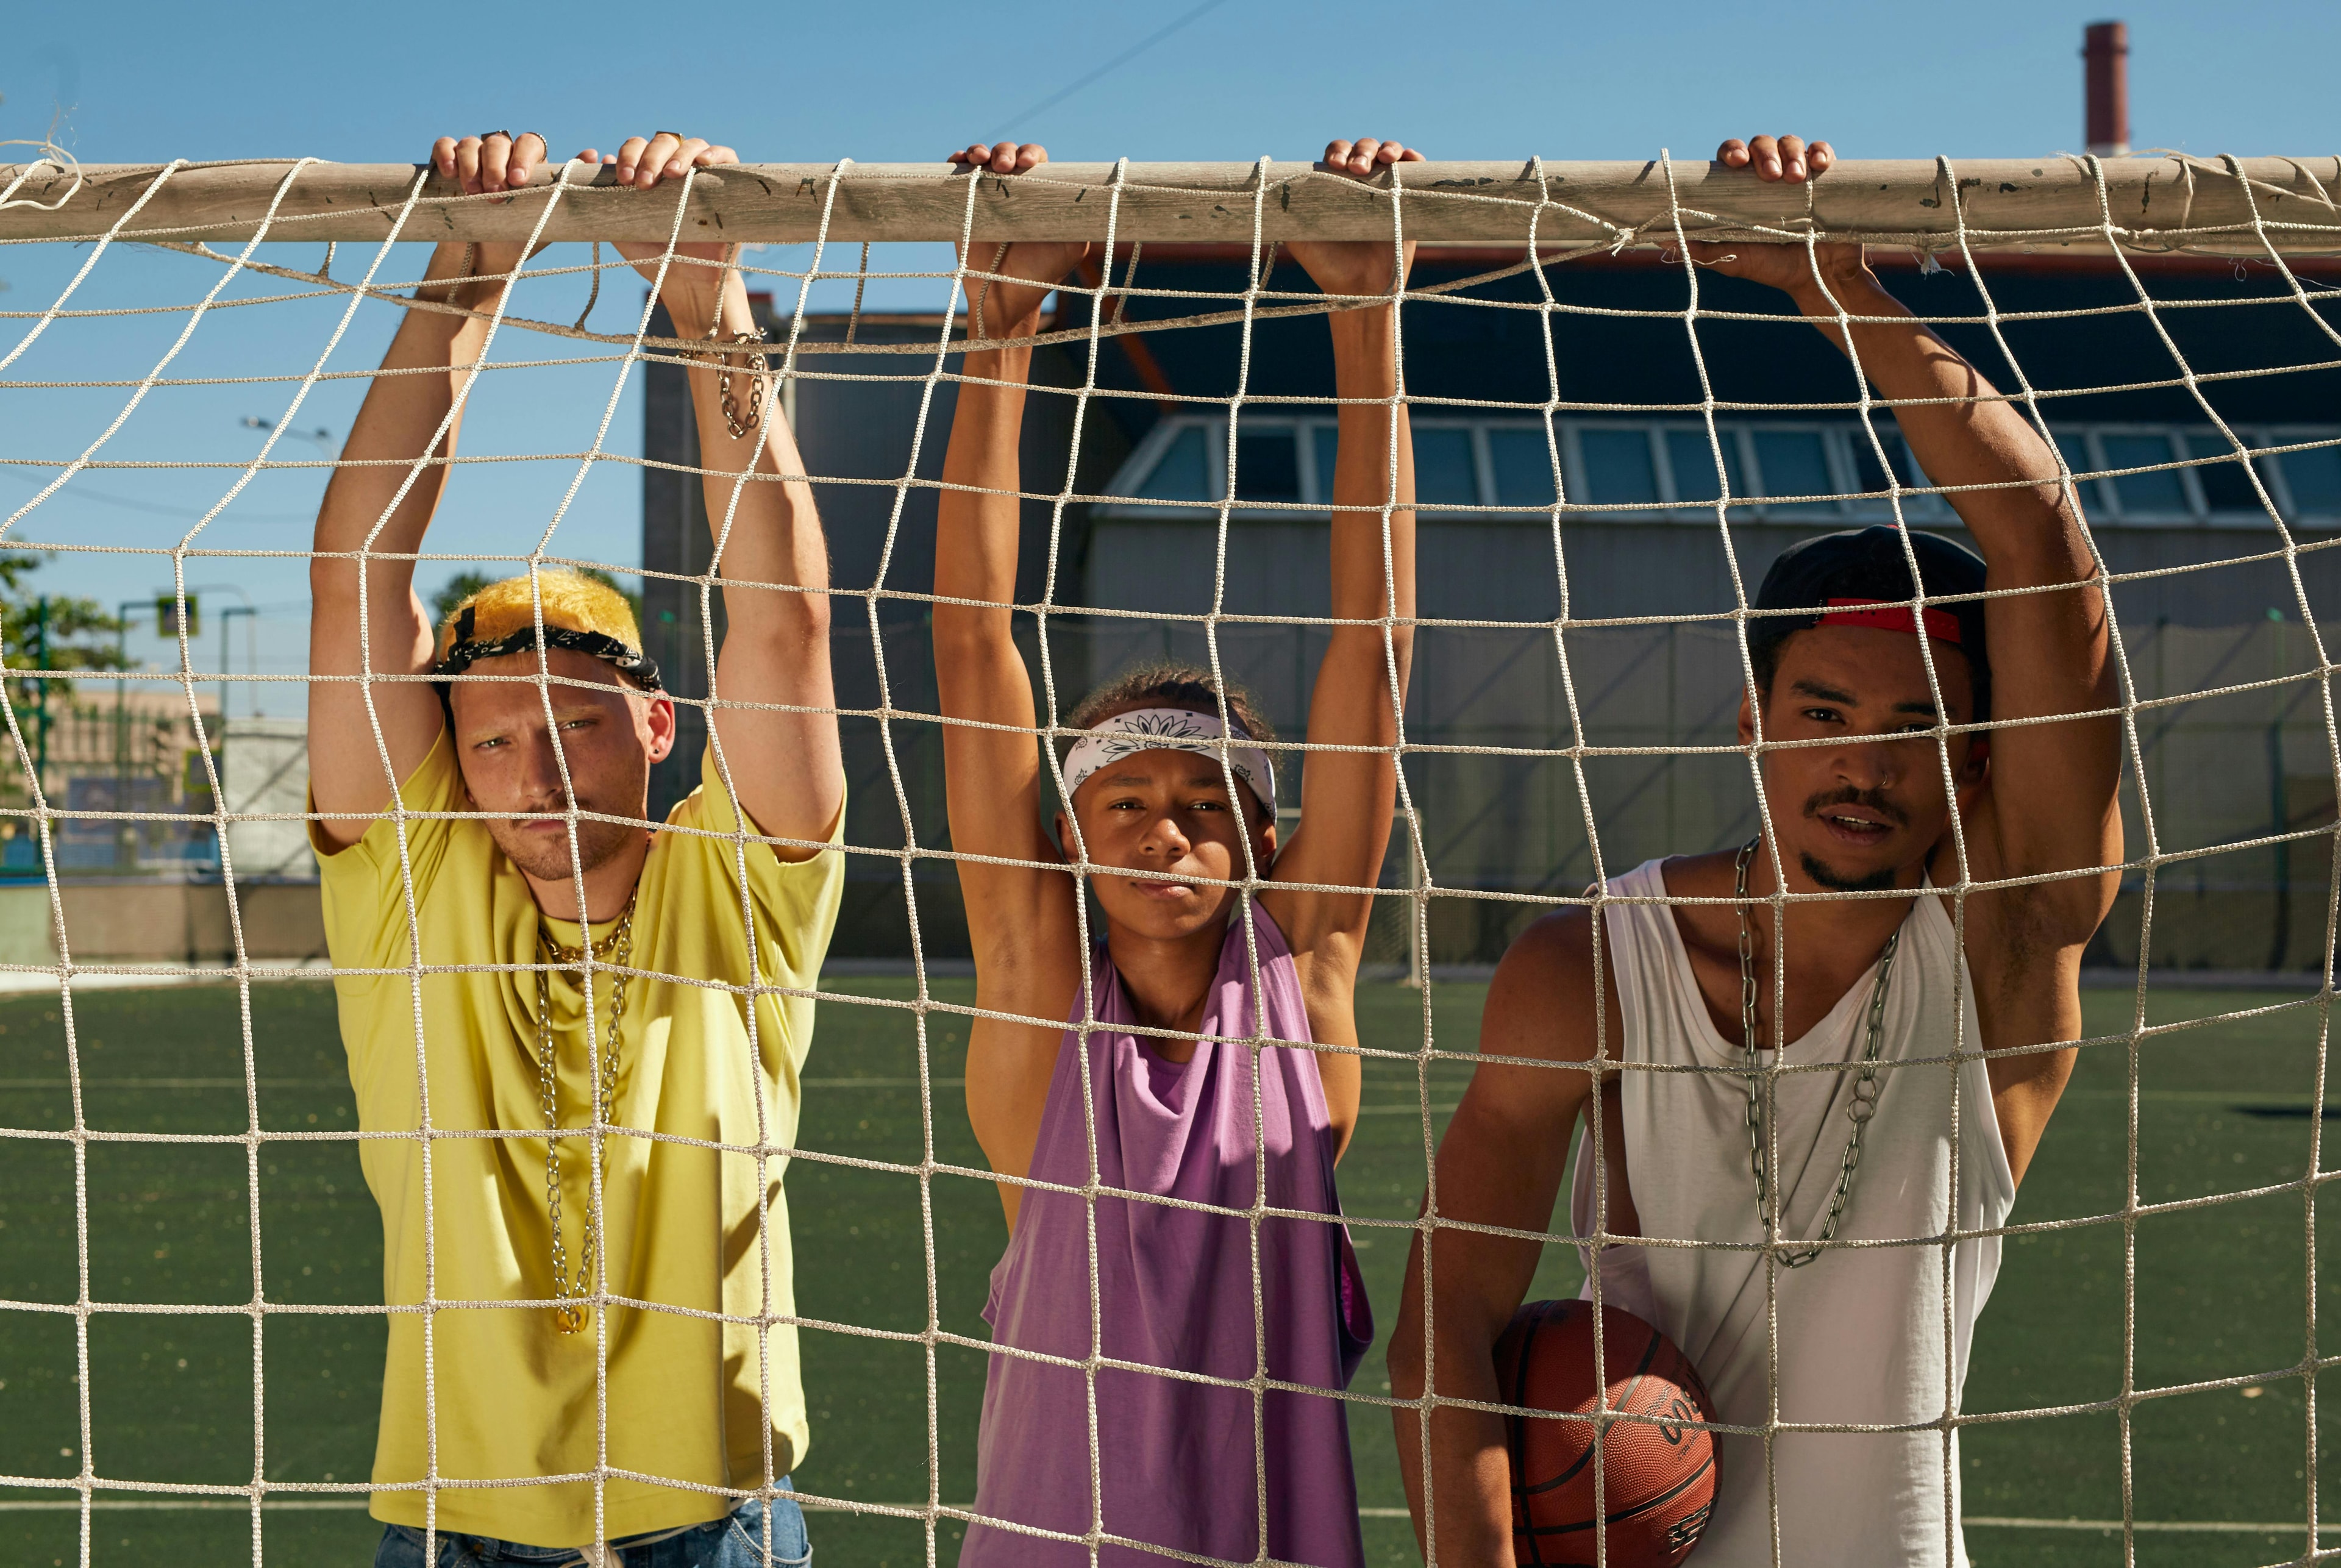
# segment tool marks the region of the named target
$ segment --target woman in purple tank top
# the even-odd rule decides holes
[[[1161,667],[1130,673],[1081,703],[1068,725],[1083,733],[1056,769],[1044,767],[1031,677],[1012,635],[1020,519],[1018,449],[1031,349],[1013,346],[967,355],[940,493],[933,622],[953,844],[959,867],[979,976],[966,1077],[970,1120],[999,1182],[1011,1234],[984,1312],[995,1333],[980,1432],[977,1497],[961,1564],[1163,1563],[1168,1552],[1227,1562],[1282,1561],[1350,1568],[1362,1558],[1342,1393],[1373,1332],[1333,1178],[1359,1105],[1353,987],[1372,897],[1380,875],[1397,790],[1393,757],[1414,614],[1412,449],[1396,366],[1393,295],[1410,259],[1382,242],[1288,246],[1322,292],[1358,302],[1330,315],[1340,404],[1330,559],[1332,627],[1310,708],[1308,745],[1374,749],[1311,751],[1299,792],[1303,824],[1280,844],[1270,733],[1243,696],[1197,668]],[[1099,265],[1083,245],[1025,242],[974,259],[993,279],[969,283],[973,337],[1029,340],[1053,284],[1078,266],[1095,287]],[[1041,148],[1002,144],[952,155],[975,173],[1013,177],[1046,159]],[[1420,155],[1392,142],[1330,145],[1327,164],[1359,176]],[[1071,804],[1044,824],[1042,778],[1052,773]]]

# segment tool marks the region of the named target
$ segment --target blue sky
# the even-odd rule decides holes
[[[1224,0],[1132,60],[1036,114],[1023,115],[1195,7],[1178,4],[1024,6],[1025,28],[1001,26],[996,8],[876,4],[715,10],[574,4],[548,11],[124,4],[28,9],[0,61],[0,138],[46,134],[93,163],[299,155],[370,163],[420,157],[433,135],[503,125],[543,130],[560,153],[666,125],[732,142],[751,160],[917,160],[999,132],[1047,142],[1060,157],[1310,159],[1331,135],[1395,135],[1447,157],[1699,155],[1724,135],[1792,129],[1830,136],[1847,156],[2028,155],[2080,145],[2080,33],[2106,12],[2057,3],[1762,7],[1536,5],[1494,0],[1466,7]],[[2133,139],[2201,154],[2329,154],[2336,141],[2328,64],[2341,49],[2341,7],[2325,4],[2130,5]],[[300,551],[320,477],[272,474],[208,532],[221,546],[286,552],[274,559],[190,563],[207,604],[258,604],[261,671],[297,675],[305,635]],[[233,481],[234,470],[86,475],[16,526],[15,536],[135,547],[166,545]],[[251,456],[262,436],[241,421],[282,414],[292,387],[281,382],[157,391],[105,446],[109,456],[230,464]],[[469,452],[583,450],[617,385],[614,365],[505,373],[466,434]],[[433,548],[523,552],[543,534],[581,469],[573,462],[507,464],[458,474]],[[305,372],[338,321],[339,307],[322,302],[217,311],[180,354],[173,374],[268,376]],[[6,375],[56,381],[138,376],[162,356],[185,320],[176,315],[60,323]],[[0,456],[71,456],[105,430],[128,392],[0,389]],[[620,564],[638,560],[639,484],[629,468],[592,471],[562,516],[555,549]],[[119,250],[105,258],[75,303],[125,307],[199,298],[218,270],[178,256]],[[53,589],[132,600],[170,584],[166,558],[62,555],[41,574]],[[0,310],[40,309],[85,257],[49,247],[0,247]],[[294,424],[344,434],[361,389],[356,382],[321,386]],[[393,324],[379,307],[355,319],[331,368],[370,365]],[[639,449],[639,378],[619,390],[608,447]],[[575,313],[567,283],[546,283],[526,314]],[[0,471],[0,516],[35,494],[20,471]],[[606,291],[595,324],[609,330],[641,297]],[[940,305],[941,285],[902,285],[900,305]],[[270,713],[299,711],[297,685],[267,694]],[[548,340],[515,334],[502,354],[540,353]],[[209,624],[198,668],[216,668],[218,634]],[[290,264],[314,265],[313,246],[275,248]],[[28,324],[0,317],[0,344],[13,345]],[[276,456],[322,456],[319,445],[286,442]]]

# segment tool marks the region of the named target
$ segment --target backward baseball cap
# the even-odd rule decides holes
[[[533,577],[524,574],[486,584],[459,604],[439,628],[435,640],[433,674],[443,679],[463,674],[477,661],[535,650],[540,644],[538,620],[543,619],[542,645],[582,652],[613,667],[642,691],[662,690],[658,666],[643,651],[638,624],[624,595],[604,584],[564,569],[540,569]]]
[[[1813,536],[1791,545],[1774,561],[1760,586],[1753,607],[1761,610],[1809,610],[1811,614],[1751,615],[1747,624],[1749,653],[1760,682],[1768,685],[1782,644],[1793,634],[1825,623],[1866,624],[1916,632],[1919,623],[1906,606],[1920,593],[1912,579],[1904,542],[1917,560],[1926,596],[1976,595],[1986,591],[1987,564],[1973,550],[1939,535],[1882,524]],[[1975,720],[1987,718],[1991,682],[1984,601],[1968,596],[1955,603],[1925,605],[1923,623],[1931,640],[1956,646],[1967,661],[1975,694]]]

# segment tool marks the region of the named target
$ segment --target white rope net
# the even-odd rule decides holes
[[[550,1311],[547,1298],[384,1306],[354,1263],[338,1295],[310,1273],[373,1233],[360,1141],[409,1139],[424,1159],[448,1139],[543,1144],[543,1129],[434,1125],[419,1080],[419,1124],[358,1127],[337,1082],[325,980],[359,973],[300,959],[275,940],[289,880],[256,876],[239,854],[270,854],[309,814],[295,798],[237,788],[239,748],[266,749],[230,702],[297,705],[307,675],[211,667],[190,606],[309,563],[280,539],[339,459],[286,449],[376,377],[358,343],[411,299],[401,242],[493,198],[444,196],[418,175],[394,202],[385,238],[328,245],[279,209],[324,166],[274,166],[264,209],[224,248],[141,220],[148,201],[203,165],[169,165],[75,237],[15,238],[18,210],[50,205],[54,165],[0,180],[0,275],[36,275],[47,302],[5,310],[5,542],[92,597],[162,602],[166,667],[64,662],[12,606],[7,868],[40,907],[4,933],[24,1023],[0,1042],[0,1534],[48,1543],[23,1560],[118,1556],[116,1524],[242,1513],[218,1560],[309,1560],[284,1530],[375,1493],[363,1476],[319,1473],[310,1452],[340,1423],[370,1448],[380,1326],[393,1313]],[[2081,1529],[2151,1561],[2171,1543],[2269,1562],[2321,1552],[2319,1241],[2341,727],[2336,727],[2322,559],[2341,530],[2341,322],[2320,254],[2341,252],[2333,160],[2280,189],[2229,164],[2176,165],[2242,195],[2243,223],[2156,228],[2119,221],[2102,199],[2086,222],[2010,231],[1970,225],[1967,179],[1943,160],[1949,223],[1905,241],[1967,279],[1974,308],[1933,314],[1999,360],[2091,521],[2114,627],[2129,828],[2121,904],[2090,961],[2099,973],[2070,1101],[2027,1183],[2002,1293],[2091,1246],[2088,1298],[2113,1382],[2085,1397],[1963,1403],[1944,1389],[1938,1415],[1947,1477],[1964,1429],[1970,1464],[2032,1463],[2008,1431],[2087,1452],[2059,1506],[2002,1518],[1976,1500],[1997,1494],[1988,1468],[1963,1476],[1971,1527]],[[1470,1024],[1487,964],[1529,918],[1610,903],[1629,842],[1648,854],[1709,850],[1746,836],[1762,813],[1753,747],[1730,735],[1745,678],[1751,544],[1863,517],[1951,526],[1955,498],[1910,463],[1857,359],[1837,394],[1792,401],[1741,392],[1747,345],[1810,328],[1777,312],[1718,307],[1686,242],[1717,227],[1659,164],[1660,219],[1604,219],[1532,164],[1527,244],[1507,257],[1426,250],[1401,297],[1399,395],[1416,417],[1425,555],[1498,523],[1533,537],[1548,576],[1472,604],[1425,600],[1414,688],[1390,697],[1400,718],[1399,828],[1370,940],[1366,1104],[1344,1174],[1385,1337],[1395,1316],[1398,1259],[1443,1213],[1430,1177],[1440,1128],[1475,1060]],[[977,180],[966,181],[957,234],[839,238],[831,215],[852,205],[852,169],[828,176],[810,244],[751,246],[735,259],[768,294],[773,406],[800,421],[885,418],[891,472],[807,461],[826,512],[872,519],[871,572],[832,588],[852,795],[842,854],[862,949],[835,961],[809,995],[821,1019],[804,1133],[729,1145],[598,1120],[563,1137],[598,1191],[612,1140],[662,1139],[747,1164],[797,1193],[797,1311],[725,1318],[754,1332],[800,1330],[815,1444],[795,1480],[813,1533],[844,1561],[951,1562],[970,1509],[975,1387],[994,1345],[973,1316],[1001,1237],[992,1182],[952,1102],[973,1006],[940,791],[919,564],[971,301],[987,286]],[[1250,583],[1263,531],[1324,517],[1332,398],[1270,373],[1329,302],[1277,263],[1270,216],[1325,173],[1257,165],[1238,239],[1201,258],[1117,235],[1127,170],[1094,191],[1106,265],[1061,285],[1054,391],[1061,467],[1027,461],[1045,569],[1021,606],[1050,743],[1086,684],[1143,653],[1174,651],[1287,699],[1297,717],[1328,622]],[[488,321],[490,345],[458,389],[483,424],[515,380],[555,391],[532,418],[497,429],[593,431],[583,444],[508,448],[484,438],[446,462],[463,472],[422,574],[600,565],[640,577],[687,732],[705,734],[722,574],[689,530],[672,561],[578,548],[617,480],[697,488],[688,448],[627,452],[618,422],[630,396],[692,362],[650,297],[617,286],[629,264],[553,250],[530,261]],[[1370,1359],[1348,1395],[1370,1558],[1413,1551],[1388,1436],[1393,1409],[1428,1422]],[[158,959],[93,892],[168,854],[221,914],[184,959]],[[2171,1450],[2249,1413],[2280,1511],[2166,1489]],[[608,1461],[609,1430],[630,1413],[593,1411],[601,1458],[566,1477],[442,1472],[434,1421],[421,1492],[618,1480],[772,1498],[775,1470],[728,1489],[624,1470]],[[1622,364],[1589,371],[1567,358],[1572,333],[1615,326],[1670,337],[1697,395],[1648,397]],[[249,1336],[248,1395],[166,1422],[174,1344]],[[2160,361],[2027,374],[2050,327],[2115,321],[2144,329]],[[2002,276],[2035,277],[2041,255],[2092,246],[2117,294],[2046,308],[2005,305]],[[205,1223],[241,1239],[233,1289],[173,1293],[165,1270],[203,1184]],[[2296,1325],[2206,1348],[2174,1296],[2273,1293]],[[1519,397],[1474,395],[1425,368],[1499,337],[1538,359]],[[2226,1256],[2240,1277],[2175,1273],[2141,1236],[2190,1215],[2241,1238]],[[1204,599],[1175,606],[1102,589],[1161,569],[1158,521],[1178,522]],[[206,981],[164,1005],[143,1040],[90,1038],[107,988]],[[1586,589],[1602,552],[1663,536],[1645,562],[1643,604],[1622,613]],[[1576,286],[1659,247],[1669,298],[1591,301]],[[1728,602],[1671,603],[1652,568],[1712,548]],[[224,457],[175,411],[264,411],[257,451]],[[1478,194],[1394,188],[1383,206],[1392,245]],[[2248,571],[2282,586],[2247,614],[2173,613]],[[589,1299],[603,1363],[609,1310],[692,1314],[630,1293],[603,1262]],[[291,362],[235,348],[256,309],[303,324]],[[2089,399],[2177,397],[2185,415],[2156,421],[2066,416]],[[558,475],[495,491],[526,522],[516,546],[463,487],[503,483],[497,470]],[[2172,968],[2255,972],[2250,997],[2161,990]],[[1562,1213],[1535,1293],[1567,1293],[1580,1276]],[[1184,338],[1232,357],[1201,387],[1164,374]],[[430,978],[514,965],[423,965],[393,971],[416,1022]],[[1977,1373],[2063,1347],[1978,1339]],[[772,975],[671,974],[673,983],[741,994],[774,991]],[[2202,361],[2227,323],[2281,356]],[[2060,1177],[2059,1138],[2104,1143],[2094,1175]],[[2288,412],[2232,416],[2226,395],[2264,382]],[[346,1368],[330,1420],[288,1392]],[[1952,1226],[1888,1243],[1937,1249],[1947,1282],[1964,1233]],[[2249,1058],[2219,1090],[2195,1074],[2203,1052]],[[689,182],[673,195],[664,265],[682,258]],[[1146,1370],[1249,1392],[1258,1408],[1280,1383]],[[1816,223],[1764,236],[1807,248],[1839,237]],[[1455,488],[1433,494],[1431,448],[1456,453]],[[567,185],[523,197],[546,234]],[[1117,1538],[1101,1513],[1071,1538],[1095,1553]],[[108,369],[129,344],[162,345],[135,374]],[[2153,1341],[2195,1335],[2186,1376]],[[1981,1053],[1972,1039],[1931,1066],[1953,1073]],[[1225,1217],[1307,1218],[1262,1201]]]

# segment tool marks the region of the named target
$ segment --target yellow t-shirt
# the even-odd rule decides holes
[[[573,1335],[557,1332],[549,1308],[445,1305],[430,1314],[437,1476],[456,1482],[589,1473],[597,1463],[597,1338],[606,1326],[608,1466],[705,1485],[752,1488],[772,1476],[792,1471],[809,1446],[794,1326],[770,1326],[759,1378],[756,1325],[625,1306]],[[745,842],[746,908],[737,871],[742,842],[728,836],[737,821],[710,753],[701,789],[674,808],[646,856],[634,914],[631,967],[741,990],[632,977],[624,999],[613,1124],[732,1145],[793,1146],[813,1004],[748,986],[810,988],[837,918],[843,879],[842,854],[784,864],[764,844]],[[361,1142],[363,1171],[384,1217],[384,1300],[393,1307],[436,1302],[492,1303],[553,1295],[533,972],[427,973],[409,975],[336,976],[339,1014],[363,1131],[404,1133],[421,1128],[420,1060],[434,1133],[519,1130],[534,1137],[433,1139],[427,1210],[424,1144],[402,1137]],[[611,1293],[699,1313],[794,1314],[792,1259],[780,1157],[764,1162],[765,1234],[759,1246],[756,1156],[605,1134],[603,1229]],[[532,964],[540,915],[527,884],[477,822],[409,817],[404,833],[423,965]],[[387,815],[338,854],[319,844],[328,948],[336,967],[402,969],[413,961],[397,824]],[[555,1548],[596,1538],[591,1480],[438,1491],[438,1527]],[[426,1475],[425,1315],[392,1312],[374,1482],[415,1483]],[[720,1518],[732,1499],[615,1476],[606,1483],[603,1539]],[[573,974],[552,976],[561,1124],[591,1123],[583,999]],[[400,794],[411,813],[468,810],[454,755],[444,734]],[[563,1233],[573,1274],[586,1234],[589,1139],[562,1139]],[[376,1493],[374,1517],[421,1527],[426,1501],[420,1490]],[[612,976],[596,974],[595,1022],[606,1041]],[[579,942],[573,924],[548,922],[558,942]]]

